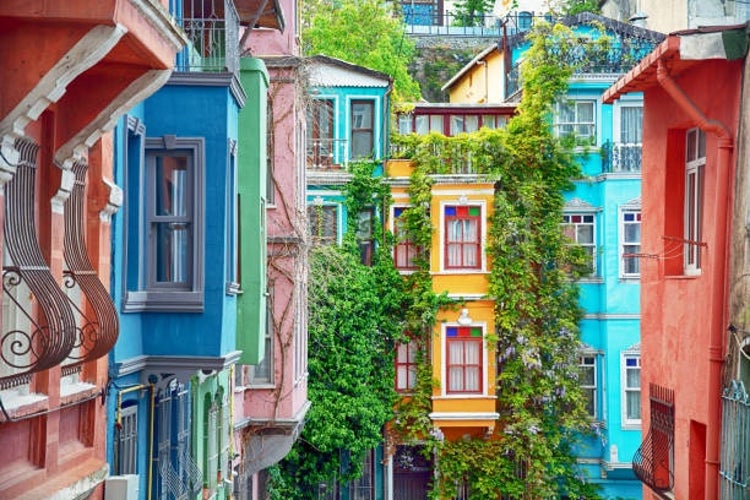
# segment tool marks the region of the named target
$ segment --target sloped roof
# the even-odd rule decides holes
[[[665,39],[665,34],[658,32],[595,14],[585,12],[573,16],[569,16],[559,19],[558,22],[566,26],[571,27],[589,24],[593,22],[602,24],[606,30],[616,34],[623,38],[633,38],[649,40],[658,43]],[[524,42],[528,31],[517,33],[507,38],[507,47],[514,47]],[[500,43],[500,48],[503,48],[503,39]]]
[[[484,59],[495,50],[500,51],[498,44],[493,44],[480,52],[468,63],[460,70],[447,82],[441,87],[441,91],[444,91],[450,88],[462,78],[471,68]]]
[[[285,25],[285,20],[283,10],[278,0],[235,0],[235,4],[241,23],[251,28],[260,27],[275,29],[283,32]]]
[[[323,55],[316,55],[308,58],[309,64],[309,81],[311,85],[321,87],[388,87],[392,85],[392,78],[386,74],[372,69],[357,65],[335,58]]]

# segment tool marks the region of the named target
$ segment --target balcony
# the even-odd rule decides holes
[[[320,139],[307,140],[306,164],[308,169],[324,171],[332,170],[333,171],[345,170],[348,162],[346,159],[348,142],[346,139]]]
[[[558,53],[557,57],[566,60],[574,69],[574,73],[579,76],[586,75],[611,75],[616,76],[626,73],[655,48],[658,42],[656,39],[642,38],[615,40],[610,43],[598,43],[593,40],[589,42],[581,42],[571,51]],[[506,99],[509,99],[521,89],[522,85],[519,61],[510,68],[506,75]]]
[[[602,159],[602,169],[603,173],[641,173],[642,157],[642,145],[639,143],[612,143],[608,141],[602,145],[601,149]]]
[[[437,11],[436,5],[428,3],[412,3],[410,4],[402,4],[403,18],[406,25],[406,33],[415,36],[444,36],[490,38],[499,38],[502,33],[501,20],[492,14],[485,14],[467,15],[448,12],[444,13]]]
[[[239,31],[240,23],[238,14],[231,0],[192,0],[185,3],[182,17],[177,17],[176,21],[186,34],[188,39],[187,45],[177,56],[176,71],[185,72],[223,72],[236,73],[239,68]]]

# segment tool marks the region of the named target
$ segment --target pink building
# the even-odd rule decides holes
[[[747,419],[750,412],[744,387],[750,374],[746,305],[747,247],[747,130],[740,132],[740,117],[747,115],[747,104],[740,99],[747,81],[747,34],[745,26],[683,31],[671,35],[605,94],[603,100],[610,103],[629,92],[644,92],[644,101],[641,286],[643,442],[634,459],[634,470],[644,484],[644,498],[706,499],[725,498],[747,498],[749,448]]]
[[[249,54],[264,61],[269,77],[267,120],[268,183],[265,197],[266,209],[268,311],[265,351],[265,359],[258,365],[238,366],[235,391],[235,443],[239,454],[239,479],[236,490],[237,498],[258,498],[265,490],[265,469],[281,460],[288,452],[300,433],[310,403],[307,398],[307,284],[305,190],[305,116],[304,99],[297,33],[295,24],[297,3],[293,0],[269,2],[269,14],[287,21],[277,30],[255,30],[245,43]]]

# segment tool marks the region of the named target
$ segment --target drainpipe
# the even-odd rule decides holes
[[[149,454],[148,463],[149,467],[148,472],[147,489],[148,487],[147,496],[148,500],[152,500],[152,493],[154,462],[153,452],[154,448],[154,430],[155,410],[156,392],[154,383],[150,383],[151,397],[149,424]]]
[[[717,497],[718,491],[721,408],[720,404],[721,390],[721,374],[723,363],[723,334],[726,329],[726,309],[724,305],[726,290],[727,252],[719,252],[717,248],[713,255],[711,322],[708,353],[709,367],[708,390],[708,416],[706,438],[705,499],[710,500]],[[730,206],[729,185],[732,181],[729,175],[734,144],[733,138],[728,128],[719,121],[707,118],[671,77],[664,61],[658,60],[657,79],[660,85],[680,107],[684,111],[695,121],[700,129],[716,135],[719,141],[717,186],[714,202],[714,225],[724,232],[724,241],[729,242],[728,211]]]

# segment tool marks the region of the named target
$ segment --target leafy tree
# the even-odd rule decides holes
[[[482,24],[485,15],[491,15],[494,5],[494,0],[461,0],[455,3],[455,20],[457,25],[464,26],[478,26]]]
[[[596,14],[600,13],[600,4],[603,3],[598,0],[558,0],[556,1],[551,1],[550,4],[551,10],[565,16],[570,16],[585,12],[588,12]]]
[[[415,46],[413,40],[406,36],[404,24],[394,11],[394,3],[388,3],[377,0],[342,0],[334,2],[318,1],[306,4],[304,16],[308,21],[302,32],[303,52],[307,55],[322,54],[382,72],[392,76],[394,83],[393,102],[417,101],[420,96],[419,84],[409,74],[408,67],[415,53]]]
[[[336,480],[345,482],[361,475],[363,454],[381,444],[383,425],[392,418],[396,395],[393,384],[394,375],[393,342],[403,333],[402,308],[402,280],[393,265],[387,243],[380,240],[372,268],[361,264],[356,239],[357,215],[365,207],[383,208],[390,198],[388,188],[373,176],[373,163],[364,162],[350,165],[354,178],[346,188],[349,229],[342,246],[322,246],[311,249],[308,294],[309,374],[308,397],[312,403],[302,434],[288,455],[269,472],[271,499],[317,499],[319,483],[329,484]],[[372,232],[379,241],[381,233],[376,226]]]

